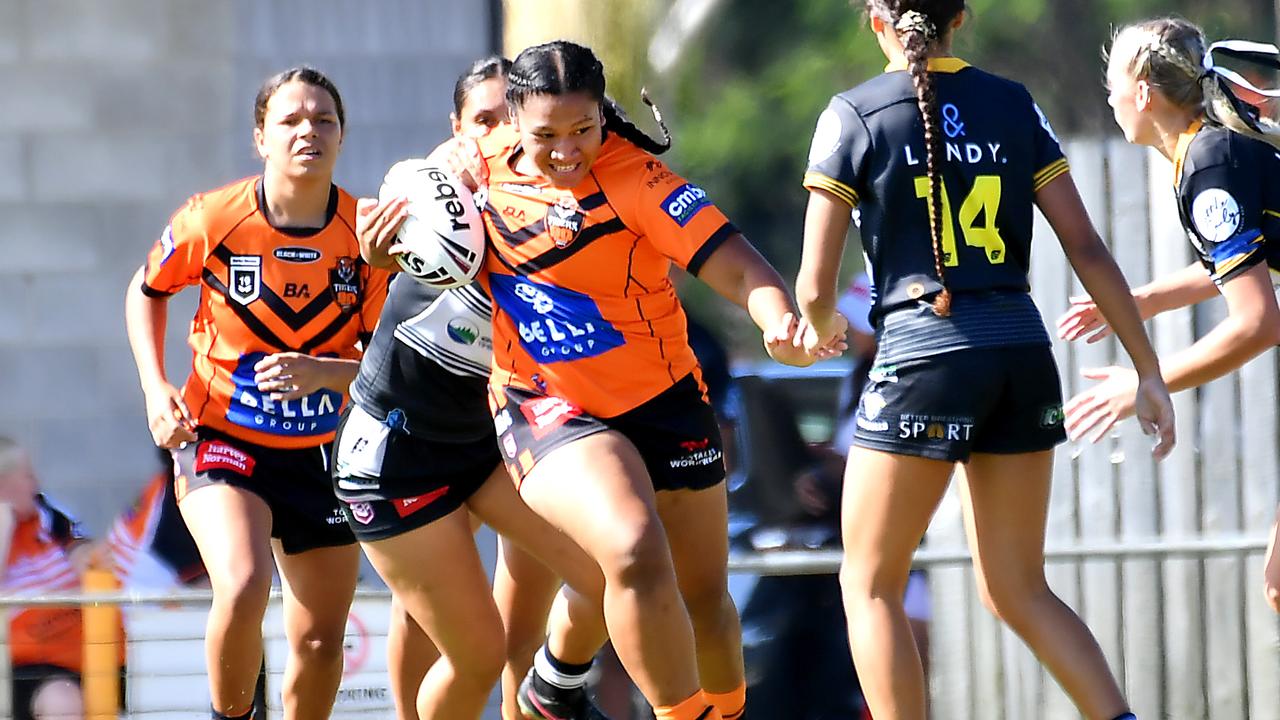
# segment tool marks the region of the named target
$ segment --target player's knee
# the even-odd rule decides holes
[[[508,648],[502,632],[500,623],[490,626],[476,627],[468,631],[465,643],[461,643],[458,648],[446,648],[444,654],[458,679],[474,687],[489,688],[497,681],[507,660]],[[538,646],[529,650],[530,660]]]
[[[976,583],[981,602],[995,617],[1016,630],[1030,623],[1038,603],[1052,601],[1053,597],[1042,574],[1037,578],[1004,577],[981,579]]]
[[[736,609],[727,589],[727,582],[723,574],[709,573],[707,577],[694,579],[691,583],[685,578],[681,578],[681,592],[691,619],[697,629],[711,629],[729,624],[736,616]]]
[[[250,617],[259,616],[265,611],[269,598],[272,582],[271,570],[265,568],[243,567],[230,572],[223,577],[211,578],[214,589],[215,602],[224,604],[232,614],[237,616],[244,615]]]
[[[838,576],[843,596],[847,600],[869,601],[879,598],[895,598],[899,602],[904,595],[910,568],[892,567],[882,563],[867,562],[859,558],[846,556],[841,565]]]
[[[670,553],[661,524],[656,515],[651,514],[619,525],[598,550],[597,557],[607,581],[626,587],[651,587],[654,582],[671,574],[671,560]]]

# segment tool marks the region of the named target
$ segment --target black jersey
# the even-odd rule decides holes
[[[354,402],[365,411],[394,428],[425,439],[453,441],[471,441],[493,436],[494,428],[487,401],[487,381],[492,348],[490,299],[476,283],[436,295],[431,289],[402,274],[393,280],[375,334],[362,360],[350,393]]]
[[[1263,261],[1273,270],[1280,270],[1280,153],[1268,144],[1216,125],[1203,125],[1197,121],[1180,139],[1175,154],[1175,178],[1181,222],[1200,260],[1217,284],[1221,285]]]
[[[833,98],[817,123],[804,185],[835,194],[855,208],[876,294],[872,317],[881,333],[882,356],[916,357],[969,347],[1049,343],[1042,319],[1030,299],[1028,278],[1035,192],[1069,169],[1048,122],[1022,85],[981,71],[954,57],[930,60],[944,148],[940,164],[943,209],[942,248],[946,283],[954,295],[951,318],[936,318],[925,305],[939,290],[929,222],[929,185],[923,123],[910,75],[904,68],[890,67],[887,72]]]

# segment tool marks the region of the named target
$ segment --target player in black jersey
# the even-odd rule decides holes
[[[542,624],[560,580],[531,557],[509,548],[505,558],[519,560],[508,577],[504,608],[495,607],[471,534],[467,509],[505,535],[532,548],[578,587],[600,592],[600,571],[581,551],[523,504],[502,468],[486,391],[492,345],[490,300],[477,283],[437,294],[407,276],[394,279],[379,324],[352,387],[352,406],[345,415],[334,446],[334,485],[354,533],[393,592],[393,632],[389,642],[389,662],[400,719],[478,717],[502,666],[508,642],[500,614],[538,615]],[[482,134],[505,119],[505,59],[491,58],[478,62],[455,86],[454,134]],[[405,212],[403,198],[360,202],[356,220],[364,257],[374,266],[397,268],[388,251]],[[528,655],[512,673],[518,683],[543,637],[540,624],[519,643]],[[573,720],[600,718],[582,695]],[[515,703],[508,701],[507,717],[514,717]],[[421,640],[423,630],[435,645]],[[521,580],[516,593],[511,577]]]
[[[861,236],[876,293],[873,315],[880,349],[856,417],[855,439],[848,460],[843,510],[844,560],[841,579],[853,653],[868,704],[874,717],[924,720],[926,684],[901,602],[915,549],[947,487],[955,462],[965,463],[976,575],[985,603],[1027,642],[1089,719],[1129,718],[1127,705],[1088,627],[1048,589],[1042,567],[1053,448],[1064,439],[1060,386],[1046,331],[1028,292],[1027,275],[1033,203],[1047,216],[1069,259],[1116,327],[1142,378],[1137,403],[1146,431],[1161,434],[1155,453],[1160,458],[1173,446],[1173,409],[1124,279],[1088,219],[1052,130],[1024,87],[967,65],[950,54],[952,34],[963,22],[963,0],[871,0],[867,5],[872,28],[889,62],[887,72],[835,97],[818,121],[804,184],[811,190],[797,295],[816,344],[836,319],[836,279],[852,208],[860,214]]]
[[[1201,29],[1181,18],[1164,18],[1127,26],[1116,35],[1109,56],[1107,78],[1116,121],[1130,142],[1154,147],[1173,163],[1180,219],[1199,260],[1188,268],[1135,289],[1133,295],[1144,319],[1222,294],[1229,315],[1191,346],[1162,363],[1167,384],[1174,391],[1196,387],[1227,374],[1280,341],[1280,311],[1272,287],[1272,273],[1280,269],[1280,129],[1236,96],[1257,100],[1280,96],[1280,91],[1256,87],[1241,75],[1215,64],[1214,54],[1280,69],[1280,51],[1274,46],[1232,40],[1207,47]],[[1102,381],[1071,400],[1067,407],[1067,428],[1073,437],[1101,438],[1115,421],[1132,415],[1133,371],[1111,367],[1085,371],[1085,376]],[[1089,297],[1079,297],[1058,323],[1059,334],[1066,339],[1088,338],[1091,343],[1110,333]],[[1267,601],[1280,613],[1280,561],[1273,536],[1266,564]]]

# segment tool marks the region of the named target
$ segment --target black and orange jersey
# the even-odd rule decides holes
[[[494,302],[494,386],[515,385],[565,398],[597,417],[614,417],[660,394],[698,367],[686,337],[686,318],[668,274],[672,261],[695,275],[712,252],[737,231],[700,188],[680,177],[655,157],[616,135],[608,135],[589,175],[574,189],[558,189],[542,178],[523,175],[512,169],[521,152],[515,131],[499,127],[480,143],[489,169],[488,199],[482,213],[492,242],[486,261],[487,283]]]
[[[1280,154],[1268,144],[1216,125],[1205,125],[1197,120],[1179,139],[1174,156],[1176,189],[1181,222],[1200,261],[1219,286],[1264,261],[1273,270],[1280,270]]]
[[[81,580],[70,560],[70,551],[76,545],[87,540],[77,522],[42,495],[36,495],[36,515],[19,521],[14,531],[1,590],[5,594],[45,594],[55,592],[74,592],[80,588]],[[83,639],[81,611],[73,607],[42,607],[17,611],[10,620],[9,641],[12,665],[54,665],[78,672],[82,667]]]
[[[955,294],[952,317],[946,321],[920,309],[939,289],[930,224],[930,195],[924,127],[913,83],[905,67],[889,66],[886,72],[832,98],[817,122],[804,187],[828,191],[854,208],[876,293],[872,316],[877,325],[905,323],[898,331],[882,339],[882,350],[905,358],[966,347],[1048,341],[1043,322],[1030,299],[1028,279],[1035,193],[1068,171],[1068,164],[1047,120],[1024,86],[977,69],[957,58],[935,58],[928,62],[937,100],[943,154],[938,159],[942,201],[941,254],[946,286]]]
[[[302,230],[272,227],[265,213],[261,178],[247,178],[222,188],[194,196],[176,212],[148,256],[142,290],[151,297],[164,297],[196,283],[201,285],[200,303],[189,334],[194,366],[183,395],[198,423],[260,445],[279,448],[313,447],[332,440],[345,394],[323,389],[299,400],[276,401],[256,389],[253,366],[269,353],[294,351],[319,356],[355,359],[361,355],[356,344],[370,337],[387,293],[388,277],[384,271],[372,269],[361,260],[354,230],[355,200],[336,186],[332,187],[327,224],[320,229]]]
[[[128,511],[115,520],[107,535],[107,546],[120,586],[125,589],[168,589],[184,585],[204,576],[206,572],[196,544],[179,512],[174,485],[175,477],[171,471],[162,471],[153,477]]]

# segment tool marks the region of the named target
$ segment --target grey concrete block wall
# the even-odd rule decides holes
[[[123,288],[173,211],[186,197],[261,170],[251,144],[252,100],[261,81],[270,73],[305,61],[333,76],[347,104],[348,128],[337,180],[358,195],[375,192],[386,167],[402,157],[422,153],[446,135],[452,79],[476,57],[491,52],[490,3],[480,0],[4,0],[0,5],[0,168],[0,327],[0,431],[28,443],[46,491],[100,534],[157,467],[122,321]],[[172,301],[166,361],[175,383],[185,377],[190,355],[183,342],[197,294],[194,288]]]

